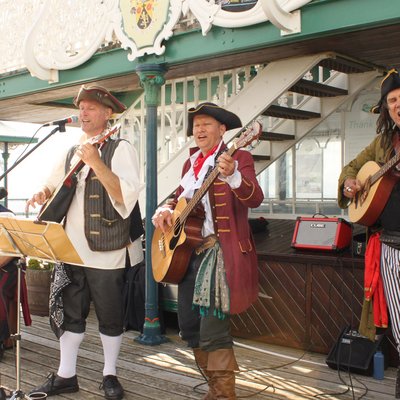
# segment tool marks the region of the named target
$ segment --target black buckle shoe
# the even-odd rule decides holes
[[[47,377],[47,379],[43,385],[37,387],[30,391],[29,395],[38,392],[43,392],[47,394],[47,396],[51,396],[63,393],[71,393],[79,391],[79,387],[77,377],[76,375],[70,378],[63,378],[51,372]]]
[[[99,388],[104,390],[106,400],[119,400],[123,399],[124,391],[116,376],[112,375],[107,375],[103,377],[103,380]]]

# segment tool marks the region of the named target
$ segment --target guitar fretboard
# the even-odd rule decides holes
[[[371,186],[376,182],[384,175],[395,167],[400,161],[400,153],[396,153],[396,155],[394,156],[383,166],[374,174],[371,177],[371,178],[370,182]]]

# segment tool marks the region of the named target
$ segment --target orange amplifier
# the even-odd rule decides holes
[[[322,250],[339,251],[349,246],[352,238],[352,224],[341,218],[332,218],[298,217],[296,223],[291,246],[298,249],[309,249]]]

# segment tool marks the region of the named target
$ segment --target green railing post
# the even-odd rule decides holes
[[[6,142],[4,142],[4,150],[2,154],[3,159],[4,171],[5,172],[7,171],[8,167],[8,160],[10,155],[9,150],[8,143]],[[4,187],[7,191],[8,189],[8,178],[6,174],[4,177]],[[7,196],[3,199],[3,203],[6,208],[8,207],[8,196]]]
[[[159,318],[158,299],[158,286],[153,277],[152,271],[151,254],[151,243],[154,229],[152,223],[151,218],[157,206],[157,109],[159,102],[160,88],[165,83],[164,74],[166,71],[166,66],[155,64],[143,64],[136,67],[136,72],[139,76],[142,87],[144,88],[147,120],[146,125],[146,190],[145,247],[146,245],[145,259],[146,263],[145,318],[143,333],[134,340],[140,343],[150,345],[156,345],[166,342],[167,338],[161,334],[161,330]]]

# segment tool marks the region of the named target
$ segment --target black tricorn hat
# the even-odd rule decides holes
[[[196,115],[208,115],[214,118],[221,123],[225,125],[227,130],[241,127],[242,125],[240,118],[235,114],[213,103],[209,102],[200,103],[197,107],[190,108],[188,111],[188,122],[187,135],[189,136],[193,135],[193,120]]]
[[[395,69],[391,69],[386,75],[383,79],[381,83],[381,97],[378,103],[378,104],[371,108],[371,112],[377,114],[379,114],[381,110],[381,107],[387,95],[393,90],[400,88],[400,77],[398,71]]]
[[[112,109],[114,113],[121,113],[126,110],[126,106],[122,103],[106,89],[103,87],[94,85],[90,86],[86,86],[82,85],[78,93],[73,102],[76,107],[80,107],[79,106],[80,101],[85,100],[94,100]]]

